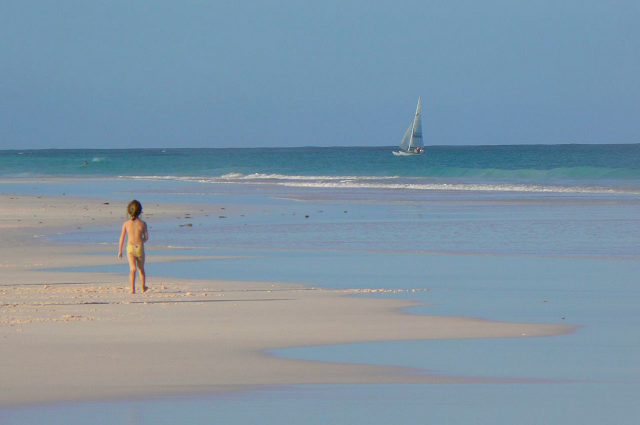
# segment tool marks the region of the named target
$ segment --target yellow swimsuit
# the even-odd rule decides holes
[[[127,254],[132,255],[136,258],[142,258],[143,255],[144,257],[144,247],[143,245],[139,245],[127,244]]]

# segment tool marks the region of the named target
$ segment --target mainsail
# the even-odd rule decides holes
[[[416,148],[423,148],[424,146],[422,135],[421,116],[421,99],[419,98],[415,115],[413,120],[406,132],[399,146],[400,150],[405,151],[410,151]]]
[[[418,147],[419,148],[425,147],[424,146],[422,135],[421,116],[421,98],[419,98],[413,124],[413,132],[410,145],[409,143],[409,149]]]

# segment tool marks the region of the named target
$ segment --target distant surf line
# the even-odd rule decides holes
[[[118,178],[140,180],[160,180],[183,181],[211,184],[244,184],[333,189],[380,189],[426,191],[458,191],[481,192],[508,192],[600,194],[640,195],[640,187],[634,186],[620,186],[612,187],[592,185],[586,186],[550,184],[504,183],[488,183],[424,182],[425,178],[415,177],[383,176],[302,176],[298,175],[290,176],[278,174],[259,174],[243,175],[236,172],[219,177],[167,176],[154,175],[148,176],[120,176]]]

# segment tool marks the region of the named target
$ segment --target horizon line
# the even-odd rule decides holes
[[[62,150],[83,150],[85,151],[96,150],[165,150],[169,149],[176,150],[180,149],[185,150],[207,149],[216,150],[214,149],[227,150],[235,149],[240,150],[269,149],[339,149],[383,148],[397,149],[397,145],[356,145],[346,146],[342,145],[324,146],[309,145],[305,146],[265,146],[243,147],[173,147],[169,146],[161,147],[111,147],[99,148],[93,147],[89,148],[71,147],[67,147],[59,148],[55,147],[41,148],[27,148],[23,149],[5,148],[0,149],[0,152],[14,152],[37,151]],[[628,145],[640,145],[640,142],[616,142],[614,143],[539,143],[505,144],[484,144],[480,145],[468,144],[440,145],[431,145],[425,146],[425,149],[437,147],[494,147],[517,146],[605,146]]]

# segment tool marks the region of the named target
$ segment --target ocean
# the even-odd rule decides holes
[[[425,155],[404,157],[396,157],[391,154],[392,147],[323,148],[170,149],[90,150],[0,150],[0,177],[69,177],[189,180],[209,183],[266,184],[294,187],[356,188],[379,188],[425,190],[507,191],[566,193],[623,193],[640,194],[640,145],[535,145],[427,147]]]
[[[424,156],[394,157],[390,148],[184,149],[0,151],[0,192],[35,195],[100,197],[124,203],[135,197],[147,205],[178,203],[193,205],[191,227],[181,227],[187,220],[158,221],[149,216],[152,243],[147,255],[154,255],[153,245],[178,248],[186,262],[148,263],[147,274],[186,278],[295,282],[318,288],[354,288],[419,289],[424,291],[366,295],[415,299],[425,304],[410,309],[410,313],[481,317],[493,320],[580,325],[574,334],[555,337],[493,340],[405,341],[274,350],[271,355],[312,360],[410,366],[438,374],[532,379],[520,384],[412,385],[312,385],[266,388],[238,393],[95,403],[75,403],[2,411],[8,424],[53,423],[208,423],[408,424],[434,422],[448,423],[589,424],[604,423],[635,424],[639,416],[640,376],[639,288],[640,262],[640,145],[542,145],[526,146],[428,147]],[[109,226],[68,230],[56,235],[38,235],[63,244],[113,245],[115,250],[121,218]],[[122,273],[124,282],[128,269],[124,266],[74,268],[78,272],[100,271]],[[189,256],[203,254],[244,257],[189,262]],[[220,215],[202,216],[197,205],[220,205]]]

